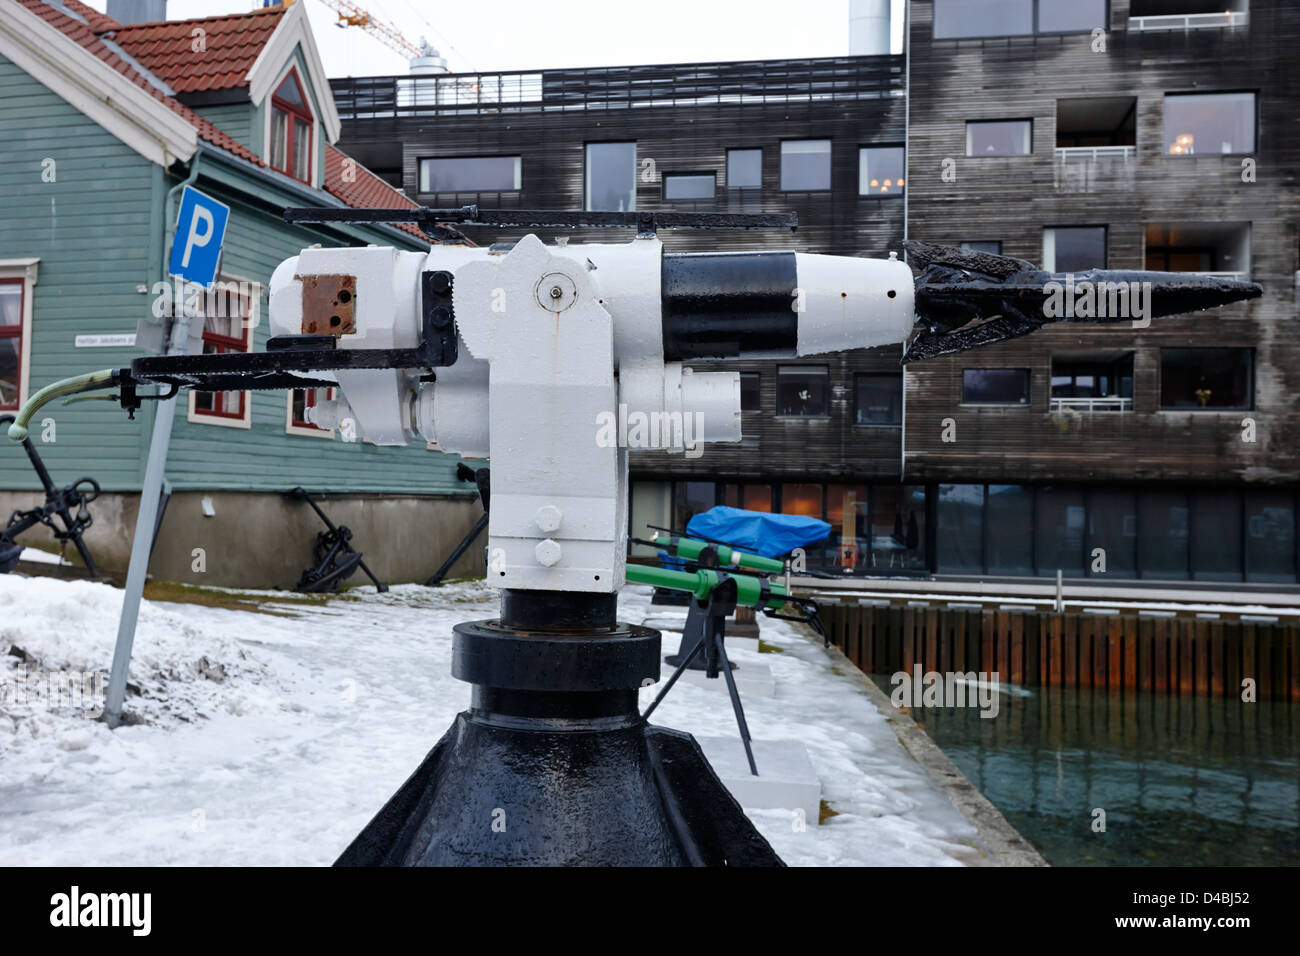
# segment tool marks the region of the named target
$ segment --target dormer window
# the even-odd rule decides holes
[[[271,98],[271,135],[270,164],[273,168],[304,182],[310,182],[313,120],[303,88],[298,79],[296,70],[290,70]]]

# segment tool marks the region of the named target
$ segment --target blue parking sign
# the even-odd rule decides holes
[[[209,289],[214,283],[224,235],[229,217],[229,207],[187,185],[183,190],[169,264],[169,273]]]

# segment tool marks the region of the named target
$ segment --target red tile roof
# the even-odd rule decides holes
[[[327,144],[325,151],[324,189],[352,208],[418,208],[419,205],[372,172],[332,146]],[[392,224],[397,228],[427,241],[427,237],[414,224]]]
[[[231,89],[247,86],[247,74],[288,8],[274,7],[238,14],[183,20],[124,25],[113,30],[111,38],[142,65],[178,93]],[[201,50],[193,50],[199,37],[203,40]],[[196,36],[196,29],[204,32]]]
[[[65,0],[65,6],[86,19],[86,24],[39,0],[17,0],[21,4],[85,48],[136,85],[163,103],[196,128],[200,139],[269,171],[268,165],[250,150],[188,107],[162,92],[129,63],[102,42],[95,32],[106,33],[117,27],[116,21],[97,13],[75,0]],[[355,180],[350,173],[345,177],[344,154],[327,144],[324,189],[350,206],[395,208],[418,205],[359,164],[355,165]],[[284,9],[223,17],[132,26],[131,32],[185,25],[183,36],[188,40],[194,24],[222,21],[252,20],[261,37],[259,48],[270,35],[270,30],[262,31],[263,21],[277,23]],[[426,242],[428,238],[412,224],[396,224],[398,228]],[[237,49],[235,44],[223,41],[218,45],[232,51]],[[134,50],[127,52],[153,70]],[[246,56],[247,50],[239,50],[236,59]],[[209,52],[213,51],[212,36],[209,32]],[[177,81],[166,80],[174,90]],[[241,77],[248,72],[245,65],[240,71]],[[215,87],[187,87],[193,89]]]

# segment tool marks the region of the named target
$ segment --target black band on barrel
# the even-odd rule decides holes
[[[684,361],[693,359],[796,354],[798,317],[794,307],[797,282],[796,258],[793,252],[764,253],[679,254],[662,256],[662,287],[664,356],[667,361]]]

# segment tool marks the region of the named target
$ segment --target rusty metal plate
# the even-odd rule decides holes
[[[355,301],[356,277],[351,275],[308,275],[295,277],[302,282],[302,318],[301,333],[306,334],[339,336],[355,333]]]

